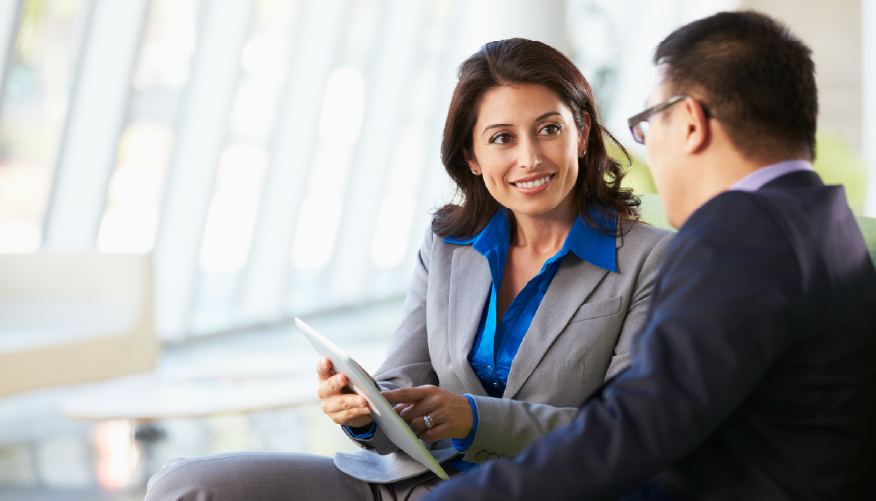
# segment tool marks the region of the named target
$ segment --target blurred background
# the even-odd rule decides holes
[[[485,42],[516,36],[544,41],[569,55],[592,84],[606,125],[634,157],[626,183],[642,193],[654,192],[642,149],[630,139],[625,119],[641,110],[655,77],[650,59],[656,44],[678,26],[721,10],[755,8],[786,22],[814,51],[821,105],[816,168],[828,183],[843,184],[854,212],[876,217],[876,2],[868,0],[81,0],[0,0],[0,499],[141,499],[147,478],[167,459],[235,450],[277,450],[328,454],[351,447],[315,406],[314,353],[288,321],[302,315],[374,371],[398,319],[407,283],[431,210],[453,200],[454,192],[438,156],[444,118],[459,64]]]

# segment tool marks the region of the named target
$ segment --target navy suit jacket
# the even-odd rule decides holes
[[[512,460],[498,460],[442,484],[425,499],[552,499],[613,500],[617,499],[780,500],[874,499],[876,471],[876,274],[841,187],[825,187],[814,172],[796,172],[776,179],[754,193],[731,191],[715,197],[690,216],[669,248],[655,287],[646,324],[634,342],[632,366],[607,383],[582,406],[571,425],[544,436]]]

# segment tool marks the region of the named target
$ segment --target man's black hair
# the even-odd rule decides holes
[[[689,94],[703,101],[711,114],[723,124],[734,146],[748,158],[773,159],[779,156],[815,155],[815,137],[818,108],[817,94],[811,50],[782,24],[765,15],[752,11],[720,13],[691,23],[676,30],[658,45],[653,63],[665,65],[665,81],[674,94]]]

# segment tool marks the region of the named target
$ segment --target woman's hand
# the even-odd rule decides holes
[[[433,442],[446,438],[465,439],[471,432],[473,424],[473,418],[471,405],[467,397],[430,385],[381,392],[389,403],[396,406],[396,412],[410,425],[412,430],[422,441]],[[435,425],[431,429],[427,429],[424,418],[427,414]]]
[[[369,425],[373,420],[369,415],[371,411],[365,398],[355,393],[347,387],[348,379],[342,374],[335,374],[330,361],[324,357],[318,362],[317,373],[319,381],[317,393],[322,402],[321,406],[324,413],[336,423],[353,428]]]

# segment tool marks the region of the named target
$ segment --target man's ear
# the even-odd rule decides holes
[[[685,136],[684,152],[691,154],[701,152],[709,143],[711,139],[711,133],[709,120],[701,104],[693,98],[689,97],[684,100],[684,119],[687,125],[687,130]]]
[[[473,174],[478,175],[480,174],[480,168],[475,157],[465,148],[463,148],[463,152],[464,158],[468,164],[470,169]]]

